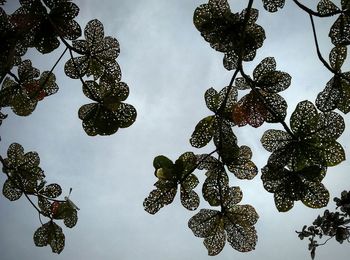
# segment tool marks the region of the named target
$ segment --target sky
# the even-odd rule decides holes
[[[212,113],[205,107],[204,92],[211,87],[219,90],[229,84],[233,72],[226,71],[222,64],[223,55],[210,48],[193,25],[193,11],[205,0],[147,0],[80,0],[75,2],[81,9],[77,20],[83,29],[89,20],[98,19],[104,24],[105,35],[116,37],[121,45],[121,53],[117,60],[122,69],[122,79],[130,86],[130,95],[126,102],[135,106],[138,112],[137,121],[129,128],[119,130],[116,134],[106,137],[90,137],[85,134],[77,115],[80,106],[90,102],[82,93],[80,81],[65,77],[63,70],[64,62],[70,58],[68,54],[55,70],[59,92],[43,100],[29,117],[18,117],[9,109],[2,110],[9,115],[0,128],[1,137],[0,154],[5,158],[8,146],[14,142],[20,143],[26,151],[37,151],[41,159],[40,167],[45,171],[47,183],[59,183],[63,189],[63,197],[73,188],[71,199],[81,208],[78,213],[79,221],[73,229],[64,228],[66,247],[60,255],[52,254],[50,247],[38,248],[33,244],[33,233],[40,225],[37,213],[24,197],[13,203],[0,195],[0,252],[2,260],[92,259],[151,260],[229,259],[250,260],[256,259],[283,260],[310,259],[306,241],[300,241],[295,232],[305,224],[310,224],[324,209],[317,210],[308,208],[298,201],[288,213],[279,213],[274,204],[273,195],[264,190],[261,179],[261,173],[251,181],[240,181],[231,176],[230,185],[240,185],[243,192],[242,204],[250,204],[255,207],[260,217],[256,225],[259,239],[255,250],[248,253],[238,253],[227,242],[224,249],[218,256],[209,257],[203,243],[203,239],[195,237],[187,225],[189,219],[198,211],[190,212],[182,207],[177,196],[172,204],[163,208],[155,215],[151,215],[143,210],[143,201],[152,189],[156,180],[152,163],[154,157],[162,153],[173,160],[186,151],[201,153],[211,152],[211,147],[196,149],[190,146],[189,139],[198,121]],[[272,14],[262,9],[262,1],[256,0],[252,6],[260,10],[258,22],[265,30],[267,38],[254,61],[246,64],[246,71],[251,72],[262,59],[269,56],[275,57],[278,70],[288,72],[292,77],[292,85],[282,95],[288,102],[287,122],[297,103],[307,99],[313,101],[332,76],[317,59],[309,17],[289,0],[280,12]],[[234,129],[239,145],[249,145],[253,151],[253,160],[260,169],[265,165],[269,154],[261,145],[260,138],[267,129],[282,129],[278,124],[265,124],[257,129],[248,126]],[[350,186],[350,163],[346,161],[337,166],[329,169],[324,181],[332,198]],[[327,246],[317,249],[317,260],[348,258],[349,246],[330,241]],[[332,46],[327,35],[335,18],[316,20],[321,51],[326,58]],[[43,56],[31,50],[26,56],[42,71],[50,69],[64,49],[60,48],[50,56]],[[238,13],[243,9],[247,1],[230,0],[231,10]],[[345,149],[349,148],[350,132],[347,128],[339,140]],[[15,9],[14,0],[9,0],[5,7],[9,10]],[[204,170],[196,173],[203,184]],[[209,208],[202,198],[200,208]],[[1,186],[5,179],[5,175],[0,176]],[[345,122],[349,122],[349,116],[344,116]],[[344,70],[350,70],[347,62]],[[200,193],[201,185],[195,190]],[[328,208],[334,209],[332,202]],[[350,157],[348,149],[345,156]]]

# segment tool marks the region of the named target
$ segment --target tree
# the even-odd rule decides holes
[[[202,237],[210,255],[219,254],[227,240],[235,250],[245,252],[255,249],[257,235],[254,225],[258,219],[257,211],[250,205],[238,205],[242,198],[242,192],[239,186],[230,186],[228,171],[233,173],[236,178],[250,180],[257,176],[258,170],[252,160],[252,150],[246,145],[239,146],[233,130],[238,126],[250,125],[257,128],[265,122],[283,125],[284,131],[271,129],[265,132],[261,140],[263,145],[271,154],[261,176],[265,189],[273,194],[277,209],[282,212],[290,210],[296,201],[302,201],[307,207],[318,208],[327,206],[330,194],[322,182],[328,167],[334,166],[345,160],[344,150],[337,140],[345,128],[344,118],[333,109],[348,113],[349,73],[340,71],[347,55],[346,48],[348,44],[347,25],[348,1],[341,1],[341,9],[328,1],[320,1],[316,12],[295,1],[300,8],[309,13],[319,59],[334,76],[317,98],[315,104],[306,100],[299,103],[291,116],[289,126],[286,120],[287,103],[279,93],[290,86],[291,76],[287,73],[278,70],[274,57],[268,57],[257,63],[251,78],[245,71],[245,63],[253,60],[257,50],[262,46],[265,39],[264,29],[257,24],[258,12],[253,6],[253,1],[249,1],[246,9],[239,13],[232,13],[227,1],[217,0],[199,6],[194,12],[194,24],[211,47],[224,54],[224,67],[234,72],[229,85],[220,91],[210,88],[205,92],[205,102],[212,115],[207,116],[198,123],[190,139],[191,146],[201,149],[213,140],[215,149],[200,155],[185,151],[175,162],[164,156],[158,156],[153,160],[157,180],[156,187],[144,201],[145,210],[153,214],[173,201],[179,185],[181,202],[186,209],[193,210],[198,209],[200,197],[194,190],[199,182],[194,170],[206,170],[206,178],[202,187],[203,198],[213,207],[220,207],[220,210],[202,209],[191,218],[188,225],[196,236]],[[22,1],[22,7],[7,19],[7,14],[3,13],[4,33],[2,38],[9,41],[3,52],[3,86],[1,92],[1,107],[10,106],[17,115],[29,115],[41,99],[57,91],[53,70],[43,73],[41,77],[28,60],[21,62],[16,57],[23,55],[25,47],[35,47],[42,53],[51,52],[58,44],[57,36],[66,45],[71,57],[64,67],[68,77],[81,80],[84,94],[97,103],[82,106],[78,114],[88,135],[109,135],[115,133],[119,127],[128,127],[135,121],[136,113],[132,106],[122,103],[128,95],[128,87],[120,81],[120,70],[114,60],[119,52],[116,40],[110,37],[103,38],[103,25],[97,20],[90,21],[85,29],[85,41],[79,39],[79,26],[73,20],[77,13],[77,6],[67,1],[57,1],[56,5],[48,1],[43,1],[50,10],[49,16],[42,7],[41,1]],[[24,154],[23,149],[18,143],[9,146],[8,157],[1,160],[8,179],[4,185],[4,195],[11,200],[18,199],[22,194],[38,196],[39,200],[37,209],[40,214],[51,219],[34,233],[34,240],[37,246],[51,245],[53,252],[60,252],[64,245],[64,236],[61,229],[54,223],[53,219],[63,219],[66,226],[72,218],[76,222],[76,208],[67,200],[55,201],[61,192],[58,184],[45,185],[37,154],[33,153]],[[314,16],[326,17],[335,15],[339,16],[329,32],[335,47],[331,50],[329,62],[324,59],[319,49],[314,22]],[[35,23],[25,23],[35,27],[22,28],[18,17],[31,12],[36,12]],[[263,1],[265,9],[273,13],[284,6],[284,1]],[[311,243],[319,233],[306,233],[304,227],[302,235],[312,235]],[[26,32],[17,37],[17,29],[13,30],[12,25]],[[84,81],[83,75],[93,76],[93,80]],[[22,178],[22,172],[29,173],[31,179]],[[48,25],[55,35],[46,35]],[[17,75],[12,72],[12,65],[19,68]],[[250,91],[238,100],[240,91]],[[349,231],[345,227],[343,231],[345,240]],[[58,239],[50,239],[52,234],[58,234]],[[74,58],[73,51],[83,56]],[[310,248],[312,255],[316,247],[314,244]],[[322,231],[327,235],[334,236],[331,232]],[[8,73],[13,79],[5,78]],[[30,166],[22,169],[22,164]],[[29,188],[23,185],[30,182]],[[71,45],[66,40],[73,40]],[[70,15],[63,16],[64,11]],[[96,40],[102,41],[98,46]]]

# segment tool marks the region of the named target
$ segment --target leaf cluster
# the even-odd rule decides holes
[[[335,203],[336,201],[337,208],[340,207],[340,211],[329,212],[329,210],[325,210],[322,216],[320,215],[314,220],[311,226],[304,225],[301,231],[295,231],[298,233],[298,237],[302,240],[305,238],[309,238],[309,249],[312,259],[314,259],[317,247],[324,245],[331,239],[335,237],[336,241],[341,244],[345,241],[350,242],[350,209],[350,192],[344,191],[341,194],[341,198],[334,198]],[[321,239],[325,237],[327,238],[324,243],[319,243],[316,239]]]
[[[279,93],[291,86],[291,76],[286,72],[277,70],[276,60],[272,57],[264,58],[255,68],[251,77],[245,73],[243,63],[253,60],[257,51],[263,44],[265,37],[264,29],[257,22],[259,12],[252,7],[254,1],[249,1],[246,9],[239,13],[232,13],[227,0],[209,0],[208,3],[200,5],[194,12],[193,22],[203,38],[214,50],[224,53],[224,68],[234,71],[230,84],[219,91],[209,87],[204,96],[207,108],[214,114],[206,116],[197,123],[190,139],[190,144],[196,148],[203,148],[213,140],[215,150],[210,153],[197,155],[197,161],[193,160],[190,176],[195,169],[206,170],[202,191],[203,198],[211,207],[220,207],[220,210],[202,209],[190,219],[189,226],[195,235],[204,239],[204,243],[209,255],[216,255],[223,249],[226,240],[238,251],[246,252],[254,249],[257,239],[254,225],[259,217],[251,205],[236,205],[241,201],[242,193],[241,188],[229,185],[230,177],[226,171],[233,172],[236,178],[249,180],[254,178],[258,171],[252,159],[252,150],[247,146],[239,146],[233,128],[248,125],[259,128],[264,122],[281,124],[285,130],[270,129],[265,132],[261,139],[262,146],[271,153],[266,164],[262,169],[261,178],[265,189],[273,194],[277,210],[284,212],[293,208],[295,201],[300,201],[309,208],[323,208],[329,203],[329,192],[322,182],[329,167],[336,166],[346,159],[343,147],[337,140],[346,128],[343,117],[332,110],[337,109],[344,113],[349,112],[349,72],[342,72],[342,67],[347,57],[348,33],[347,17],[349,13],[348,1],[341,1],[341,10],[328,0],[319,0],[317,13],[298,2],[294,1],[299,7],[310,14],[318,56],[321,61],[334,75],[325,88],[317,97],[315,104],[306,100],[299,103],[290,117],[289,126],[285,121],[287,114],[287,103]],[[144,202],[145,210],[153,214],[162,207],[171,203],[176,195],[176,186],[186,179],[173,177],[171,182],[168,177],[156,183],[156,188]],[[312,16],[327,17],[333,15],[339,15],[329,34],[334,46],[329,55],[329,64],[325,61],[320,53]],[[264,8],[269,12],[275,12],[284,7],[285,0],[262,0]],[[156,168],[156,176],[159,178],[164,175],[165,166]],[[348,210],[348,202],[338,201],[341,210]],[[166,181],[172,188],[160,190],[158,186]],[[238,100],[238,91],[248,92]],[[235,215],[237,209],[240,213],[243,221]],[[173,169],[171,160],[168,169]],[[158,155],[157,159],[166,157]]]
[[[18,200],[24,194],[30,202],[35,207],[39,214],[39,216],[43,216],[50,219],[48,223],[42,225],[34,234],[34,241],[36,246],[43,246],[50,245],[54,253],[60,253],[64,247],[65,238],[61,227],[56,224],[53,220],[63,220],[64,226],[71,228],[75,226],[78,220],[77,210],[70,202],[70,200],[60,200],[56,199],[62,194],[61,186],[55,183],[46,185],[45,176],[43,170],[39,167],[40,159],[36,152],[32,152],[24,153],[23,147],[16,143],[12,143],[7,152],[7,158],[1,160],[3,167],[2,171],[6,174],[7,178],[3,186],[2,192],[5,197],[11,201]],[[37,207],[34,203],[29,196],[37,196]]]
[[[94,103],[90,103],[82,106],[79,110],[79,117],[83,122],[83,127],[86,133],[91,136],[100,135],[109,135],[113,134],[120,128],[126,128],[133,124],[136,118],[136,110],[132,105],[122,102],[129,96],[129,89],[126,83],[121,82],[121,71],[116,59],[120,51],[118,40],[109,36],[105,37],[103,25],[99,20],[96,19],[89,22],[86,26],[84,32],[85,40],[73,40],[73,46],[74,50],[83,56],[72,58],[65,63],[65,72],[68,77],[75,79],[81,79],[83,84],[83,91],[86,97],[94,101]],[[82,81],[82,76],[93,77],[93,80]]]

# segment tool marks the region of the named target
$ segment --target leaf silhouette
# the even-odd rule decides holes
[[[346,12],[339,15],[339,16],[332,26],[329,33],[329,37],[330,37],[333,44],[337,46],[338,45],[349,45],[350,43],[350,17]]]
[[[335,46],[331,51],[329,55],[329,59],[331,67],[335,70],[339,72],[347,56],[347,47],[345,46]]]
[[[175,196],[179,185],[180,185],[180,197],[182,205],[189,210],[196,210],[199,204],[199,196],[192,190],[197,186],[199,182],[196,176],[192,172],[196,169],[197,163],[197,157],[191,152],[186,152],[179,157],[174,163],[166,157],[161,155],[156,157],[153,162],[153,166],[155,167],[155,175],[159,180],[153,185],[157,188],[152,191],[146,199],[145,199],[143,204],[144,208],[148,213],[153,214],[157,213],[161,208],[173,202]]]
[[[3,172],[7,174],[9,177],[8,181],[4,184],[3,192],[6,197],[11,200],[17,199],[20,197],[19,193],[24,191],[28,194],[32,194],[36,191],[39,184],[44,178],[44,174],[42,170],[39,166],[40,160],[38,154],[35,152],[29,152],[24,154],[24,151],[22,146],[16,143],[14,143],[9,146],[7,153],[8,157],[4,159],[4,165]]]
[[[347,73],[342,73],[343,77],[335,75],[326,85],[325,89],[319,93],[316,100],[316,104],[317,108],[324,112],[328,112],[333,110],[337,108],[341,111],[346,114],[350,111],[350,81],[347,79],[350,79],[350,72],[345,72]]]
[[[340,10],[332,1],[328,0],[320,0],[317,6],[317,10],[319,14],[324,15],[328,15]]]
[[[248,124],[254,127],[259,127],[265,122],[277,122],[286,117],[287,102],[279,95],[277,93],[282,91],[289,87],[291,83],[291,78],[289,74],[281,71],[276,71],[276,63],[274,57],[267,57],[261,61],[253,71],[253,79],[239,78],[236,79],[237,88],[243,90],[252,88],[252,90],[246,95],[242,97],[234,107],[232,115],[233,122],[239,126],[243,126]],[[271,111],[275,111],[273,115]]]
[[[2,87],[0,91],[0,105],[4,107],[6,106],[10,106],[15,114],[22,116],[27,116],[35,110],[37,103],[45,97],[54,94],[58,91],[58,87],[55,81],[55,75],[47,71],[43,72],[41,76],[39,69],[33,68],[30,60],[25,60],[19,65],[18,70],[19,82],[14,81],[8,77],[6,77],[3,83]]]
[[[262,170],[262,179],[264,187],[268,192],[274,193],[275,204],[277,209],[282,212],[290,210],[293,206],[295,201],[301,200],[306,206],[313,208],[320,208],[326,206],[329,200],[329,193],[328,191],[321,182],[326,173],[326,169],[318,166],[310,166],[298,171],[292,171],[277,165],[267,164]]]
[[[203,209],[189,220],[188,226],[191,229],[195,236],[204,238],[204,245],[206,246],[209,255],[216,255],[221,252],[225,244],[226,237],[227,240],[233,248],[241,252],[245,252],[253,250],[255,247],[257,239],[256,231],[253,226],[258,219],[258,215],[253,207],[249,205],[234,205],[226,209],[224,213],[215,210]]]
[[[201,5],[195,10],[193,20],[196,27],[207,42],[209,42],[211,47],[220,52],[225,52],[224,65],[226,69],[235,69],[237,66],[237,61],[240,55],[244,61],[251,61],[255,56],[256,50],[261,47],[265,38],[265,33],[262,27],[255,23],[258,16],[258,11],[255,9],[251,9],[246,25],[245,22],[246,9],[239,13],[232,13],[227,0],[222,0],[220,1],[210,1],[206,4]],[[244,35],[244,41],[241,41],[240,35]]]
[[[40,1],[32,0],[20,1],[21,7],[14,12],[10,17],[10,21],[19,31],[24,32],[22,43],[23,42],[26,47],[35,47],[42,53],[49,53],[59,47],[60,43],[57,37],[62,37],[69,40],[77,39],[81,34],[81,29],[78,23],[73,19],[79,14],[79,9],[77,5],[68,1],[44,1],[45,7]]]
[[[285,3],[285,0],[261,0],[263,1],[263,5],[266,10],[270,12],[274,12],[278,11],[278,8],[280,8],[282,9]]]
[[[63,233],[62,228],[52,221],[50,221],[45,224],[44,224],[35,231],[33,239],[36,246],[41,247],[45,246],[50,245],[51,248],[53,253],[55,253],[60,254],[64,248],[65,244],[65,237]]]
[[[104,75],[111,81],[119,81],[121,77],[120,69],[118,63],[115,61],[119,54],[120,50],[118,41],[114,38],[108,36],[104,38],[104,29],[102,23],[96,19],[89,22],[86,26],[84,32],[85,40],[77,40],[73,41],[73,47],[83,55],[69,60],[65,65],[65,71],[66,75],[74,79],[75,79],[85,76],[94,76],[95,80]]]
[[[312,103],[308,101],[303,101],[298,104],[290,119],[291,127],[294,136],[279,130],[267,130],[264,134],[261,141],[265,149],[272,152],[268,160],[268,164],[273,164],[285,166],[286,164],[291,170],[298,171],[306,167],[318,165],[321,166],[334,166],[345,160],[345,154],[343,148],[336,140],[344,131],[344,119],[338,114],[334,112],[318,113],[316,109]]]
[[[135,108],[131,105],[123,102],[127,97],[129,93],[129,89],[125,82],[114,82],[100,81],[99,85],[96,81],[86,81],[83,87],[84,94],[89,98],[97,102],[84,105],[80,108],[78,114],[80,119],[83,120],[83,127],[86,133],[91,136],[100,135],[111,135],[118,131],[119,128],[126,128],[133,124],[136,119],[137,113]]]

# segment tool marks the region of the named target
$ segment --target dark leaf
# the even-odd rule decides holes
[[[203,147],[209,143],[213,136],[214,130],[214,128],[216,124],[215,116],[208,116],[200,121],[196,126],[194,132],[193,132],[191,137],[190,142],[193,147],[199,148]]]
[[[324,15],[329,15],[337,11],[341,11],[340,10],[332,1],[328,0],[322,0],[318,3],[317,8],[317,10],[319,14]]]
[[[321,183],[312,182],[308,184],[308,188],[306,190],[303,198],[302,201],[305,205],[311,208],[321,208],[327,206],[327,205],[329,201],[329,193],[328,191],[322,183]]]
[[[285,1],[286,0],[261,0],[263,1],[263,5],[266,10],[270,12],[274,12],[278,11],[278,8],[280,8],[282,9],[284,5]]]
[[[331,38],[333,44],[337,46],[338,45],[349,45],[350,43],[350,16],[349,16],[345,14],[341,14],[332,26],[329,33],[329,37]]]
[[[263,146],[266,150],[270,152],[274,152],[284,147],[289,144],[292,140],[292,137],[286,132],[281,130],[277,130],[271,129],[266,131],[265,132],[261,138],[261,142]]]
[[[329,55],[330,64],[333,69],[339,72],[347,56],[347,47],[345,46],[340,46],[342,45],[338,46],[337,46],[332,49]]]
[[[65,237],[63,233],[62,228],[55,223],[51,221],[43,225],[35,231],[34,236],[34,242],[36,246],[41,247],[45,246],[50,245],[51,248],[53,253],[55,253],[60,254],[64,248],[65,244]]]
[[[23,192],[12,183],[11,180],[7,179],[4,183],[2,192],[5,197],[11,201],[13,201],[17,200],[22,196]]]
[[[188,225],[190,229],[191,229],[195,236],[199,237],[204,238],[204,245],[206,246],[209,255],[215,255],[219,254],[222,250],[225,244],[226,239],[226,235],[224,231],[221,214],[219,211],[206,209],[201,209],[200,212],[195,215],[189,220]]]
[[[158,188],[152,191],[151,192],[148,197],[144,200],[143,204],[144,208],[148,213],[153,214],[157,213],[160,209],[166,205],[170,204],[173,201],[177,191],[177,187],[175,183],[175,187],[173,187],[161,189]]]
[[[223,194],[227,194],[228,192],[229,186],[229,179],[226,172],[223,168],[215,170],[210,170],[206,173],[207,177],[204,183],[202,188],[203,198],[212,206],[218,206],[222,204],[223,200]]]
[[[44,216],[49,217],[51,214],[51,204],[49,200],[41,196],[38,196],[38,205]]]
[[[186,189],[181,186],[180,193],[180,197],[182,205],[187,209],[192,211],[197,209],[199,205],[200,202],[198,194],[195,191]]]
[[[227,233],[227,239],[231,246],[235,249],[241,252],[246,252],[250,251],[254,249],[257,241],[257,236],[256,231],[253,225],[256,223],[259,217],[255,210],[252,206],[248,205],[235,205],[229,209],[226,215],[224,220],[225,226],[225,230]]]
[[[66,215],[63,220],[64,223],[66,227],[71,228],[75,226],[78,220],[77,212],[78,211],[74,209],[74,210],[69,211],[70,214],[66,214]]]
[[[51,198],[56,198],[61,195],[62,191],[60,185],[53,183],[55,184],[50,184],[45,187],[41,192],[44,196]]]

